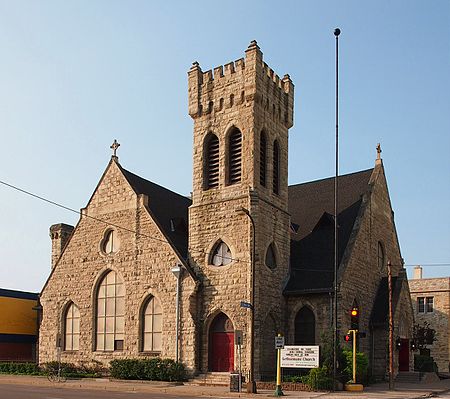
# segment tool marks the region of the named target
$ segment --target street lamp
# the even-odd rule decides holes
[[[256,232],[254,219],[251,215],[249,210],[242,207],[240,207],[235,210],[237,214],[244,214],[248,216],[251,222],[252,226],[252,242],[251,265],[251,306],[250,339],[250,361],[249,380],[247,383],[247,393],[257,393],[256,387],[256,383],[254,379],[254,332],[255,310],[255,253],[256,249],[255,244],[255,232]]]
[[[171,269],[171,271],[177,279],[176,292],[176,344],[175,349],[176,347],[176,354],[175,359],[177,363],[179,360],[179,319],[180,297],[180,282],[182,274],[182,269],[180,265],[177,265]]]

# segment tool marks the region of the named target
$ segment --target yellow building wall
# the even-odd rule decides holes
[[[4,297],[0,297],[0,334],[22,334],[37,335],[37,312],[32,308],[37,306],[37,301],[35,300]]]

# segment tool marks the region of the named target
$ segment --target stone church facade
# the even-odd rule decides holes
[[[115,152],[75,227],[62,224],[53,225],[50,230],[52,241],[52,271],[41,293],[43,316],[40,332],[39,359],[41,363],[55,360],[59,344],[62,360],[75,363],[108,362],[115,358],[168,357],[182,361],[192,373],[236,370],[238,361],[235,338],[242,333],[242,366],[247,372],[253,360],[256,379],[272,374],[275,366],[274,336],[283,332],[287,343],[321,344],[322,332],[330,329],[332,310],[332,254],[329,249],[333,242],[330,179],[288,187],[288,130],[293,124],[294,86],[288,74],[280,79],[266,63],[256,42],[252,42],[241,59],[205,72],[195,62],[188,73],[189,114],[194,122],[193,174],[193,198],[186,198],[140,177],[122,167]],[[386,261],[391,259],[395,281],[395,314],[404,321],[395,331],[406,339],[410,340],[413,317],[407,282],[402,263],[382,161],[379,156],[373,169],[340,177],[339,238],[339,328],[343,335],[349,326],[349,311],[356,302],[361,310],[361,330],[368,331],[368,338],[361,340],[360,348],[368,354],[374,375],[384,375],[386,368],[387,305],[385,299]]]

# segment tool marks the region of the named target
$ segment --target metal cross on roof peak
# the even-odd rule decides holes
[[[117,154],[117,150],[120,145],[115,138],[114,141],[110,147],[113,151],[113,157],[117,157],[116,152]]]
[[[377,159],[381,159],[381,152],[382,152],[380,143],[378,143],[376,148],[377,152]]]

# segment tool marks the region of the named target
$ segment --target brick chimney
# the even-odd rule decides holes
[[[413,275],[413,279],[422,279],[422,267],[419,265],[418,265],[414,267]]]
[[[50,237],[52,241],[51,267],[54,268],[66,245],[71,235],[74,228],[73,226],[61,223],[59,224],[55,224],[50,227]]]

